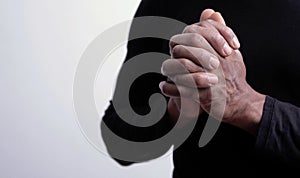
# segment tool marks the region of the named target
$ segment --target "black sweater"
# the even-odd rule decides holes
[[[256,91],[268,95],[264,107],[263,114],[258,133],[256,137],[236,127],[223,123],[211,141],[203,148],[198,148],[198,142],[208,116],[200,116],[196,126],[189,138],[173,153],[174,167],[173,178],[206,177],[213,177],[219,175],[226,177],[257,177],[279,175],[284,175],[288,177],[300,177],[300,168],[297,175],[297,170],[300,166],[300,107],[300,85],[296,82],[300,82],[300,0],[241,0],[237,1],[231,0],[143,0],[134,17],[149,16],[160,16],[172,18],[190,24],[197,22],[202,11],[207,8],[212,8],[223,15],[228,26],[232,28],[241,43],[241,50],[247,70],[247,81]],[[158,157],[167,151],[171,145],[165,146],[164,148],[148,150],[144,148],[130,148],[123,144],[112,141],[107,131],[104,127],[104,123],[115,133],[124,138],[135,141],[145,141],[154,140],[166,134],[173,127],[169,122],[167,113],[158,123],[153,126],[145,128],[134,127],[121,120],[111,104],[106,111],[101,127],[102,135],[108,150],[112,156],[116,155],[117,148],[132,150],[139,150],[135,153],[141,155],[140,161],[144,161]],[[160,92],[157,84],[165,79],[162,75],[150,73],[138,78],[133,84],[130,91],[130,100],[131,106],[138,114],[147,114],[149,110],[148,101],[151,94]],[[155,38],[143,38],[129,41],[126,60],[146,52],[158,52],[169,54],[168,41]],[[131,27],[131,36],[137,26],[133,23]],[[117,160],[122,164],[127,165],[131,162]],[[146,26],[143,28],[152,28]]]

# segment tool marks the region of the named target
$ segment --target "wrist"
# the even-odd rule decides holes
[[[234,119],[232,124],[237,126],[246,131],[256,136],[259,125],[260,122],[262,117],[264,104],[265,102],[266,96],[257,92],[254,90],[248,85],[248,89],[242,97],[241,96],[240,102],[240,106],[237,112],[235,119]]]

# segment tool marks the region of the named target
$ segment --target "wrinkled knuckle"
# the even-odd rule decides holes
[[[200,26],[205,27],[209,27],[210,25],[210,21],[208,18],[207,20],[201,21],[199,24]]]
[[[202,22],[199,22],[199,26],[204,27],[205,23],[204,25],[204,21],[200,21]]]
[[[180,59],[179,61],[184,68],[188,68],[189,66],[188,60],[184,59]]]
[[[183,31],[183,33],[188,33],[189,27],[190,26],[186,26]]]
[[[199,26],[195,24],[193,24],[188,26],[184,29],[184,33],[194,33],[198,31]]]
[[[190,61],[185,59],[186,60],[182,60],[182,64],[184,67],[184,71],[182,72],[187,73],[194,71],[193,66],[192,66]]]
[[[220,45],[217,47],[222,48],[225,42],[223,37],[218,33],[216,33],[212,36],[212,40],[213,44]]]
[[[203,40],[203,38],[200,34],[194,33],[190,36],[190,40],[191,46],[196,47],[198,47],[201,43]]]
[[[199,62],[205,61],[204,60],[207,55],[207,51],[201,48],[198,48],[197,58]]]
[[[228,28],[227,26],[223,25],[217,25],[219,26],[219,30],[226,32],[227,32]]]
[[[213,42],[217,44],[222,42],[223,38],[219,33],[212,33],[212,37],[211,37]]]
[[[183,33],[192,33],[192,31],[191,26],[186,26],[183,31]]]

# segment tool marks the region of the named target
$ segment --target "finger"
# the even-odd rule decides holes
[[[197,90],[186,87],[181,86],[177,86],[173,84],[170,84],[166,82],[161,82],[159,85],[160,88],[163,94],[168,97],[175,98],[181,98],[187,100],[191,100],[195,102],[200,102],[200,103],[203,107],[204,108],[209,109],[212,101],[212,95],[211,90],[210,88],[202,89],[197,89]]]
[[[205,9],[201,14],[200,18],[200,22],[206,20],[211,17],[211,15],[215,13],[216,12],[212,9]]]
[[[189,38],[185,39],[184,39],[186,44],[197,41],[199,41],[200,37],[197,37],[197,34],[209,42],[209,45],[213,47],[213,49],[208,51],[212,52],[216,49],[217,53],[225,57],[230,55],[232,53],[233,49],[229,46],[227,42],[217,29],[216,29],[206,21],[200,24],[206,23],[206,26],[191,25],[187,27],[184,31],[184,33],[193,33],[194,35]],[[201,43],[196,46],[195,42],[191,44],[186,46],[191,46],[203,48],[207,48],[205,45],[204,47],[202,43]],[[191,38],[195,38],[196,39],[191,39]],[[170,38],[173,40],[175,39]],[[201,42],[203,41],[202,39]],[[176,43],[179,44],[181,43]]]
[[[199,114],[202,112],[200,108],[200,104],[199,103],[194,101],[195,100],[185,98],[181,98],[181,114],[182,114],[184,118],[185,119],[181,121],[184,122],[182,123],[189,122],[190,119],[194,119],[198,118]]]
[[[174,84],[172,84],[164,81],[159,84],[159,87],[161,91],[165,96],[173,98],[178,98],[182,97],[187,98],[194,98],[195,96],[199,97],[197,95],[198,91],[199,90],[194,88],[194,89],[182,86],[177,86]]]
[[[183,58],[180,58],[176,59],[169,59],[163,62],[161,70],[161,73],[166,76],[171,76],[179,74],[193,73],[198,72],[205,72],[204,68],[203,68],[200,66],[195,64],[195,63],[188,59]]]
[[[177,98],[181,97],[180,96],[180,94],[178,89],[175,84],[172,84],[164,81],[159,83],[159,87],[162,93],[163,94],[168,97]]]
[[[212,99],[212,95],[211,88],[208,88],[204,89],[198,90],[198,94],[200,103],[203,109],[207,112],[209,112],[211,105]]]
[[[219,12],[215,12],[207,19],[210,19],[220,23],[226,26],[225,20],[224,19],[220,13]]]
[[[202,48],[212,53],[213,55],[218,56],[218,54],[205,38],[200,34],[196,32],[196,29],[194,33],[185,33],[173,36],[170,40],[170,41],[174,43],[170,43],[171,52],[171,54],[175,46],[179,45],[195,47]],[[199,27],[200,26],[194,25],[197,26],[195,29]]]
[[[212,47],[221,55],[225,57],[230,55],[232,53],[233,49],[230,45],[236,43],[230,40],[235,40],[235,35],[231,29],[227,27],[222,25],[223,27],[225,27],[221,29],[220,25],[222,24],[219,23],[212,20],[208,20],[203,22],[202,22],[198,25],[194,24],[189,26],[185,28],[184,33],[195,33],[200,35],[209,42]],[[217,23],[220,24],[216,27],[220,28],[218,30],[215,26]],[[210,23],[210,22],[214,22],[215,23]],[[226,42],[230,41],[230,43]]]
[[[192,121],[193,120],[198,118],[199,116],[203,111],[200,107],[199,103],[192,100],[191,99],[181,98],[180,101],[180,116],[181,117],[177,116],[182,119],[180,119],[176,121],[176,123],[175,127],[177,128],[181,128]]]
[[[230,27],[225,26],[225,25],[214,20],[213,20],[210,19],[205,22],[201,24],[204,24],[208,22],[209,23],[215,27],[221,34],[228,43],[233,49],[237,49],[240,48],[240,44],[238,39],[236,35]]]
[[[218,77],[215,75],[211,73],[205,72],[199,72],[197,73],[193,73],[187,74],[177,75],[170,77],[172,81],[174,81],[177,85],[181,85],[192,88],[207,88],[212,86],[218,83]]]
[[[194,63],[204,67],[205,69],[209,70],[213,70],[218,68],[220,64],[219,60],[216,56],[204,49],[200,48],[193,47],[180,45],[178,45],[173,48],[172,53],[174,58],[185,58],[190,60],[194,62]]]

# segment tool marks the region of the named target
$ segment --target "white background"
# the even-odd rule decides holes
[[[171,177],[172,164],[170,155],[150,162],[132,166],[128,168],[123,168],[89,144],[82,133],[76,121],[76,115],[73,107],[72,90],[75,71],[81,56],[88,44],[99,34],[113,25],[123,21],[131,19],[139,3],[139,0],[0,0],[0,142],[0,178],[64,178],[68,177],[79,178],[164,178]],[[111,65],[111,75],[106,75],[105,80],[113,82],[107,83],[98,90],[102,94],[97,97],[100,114],[102,114],[109,100],[119,60],[115,60]],[[115,56],[122,61],[124,53],[124,48]],[[126,30],[123,35],[128,35]],[[99,78],[103,77],[100,73]]]

